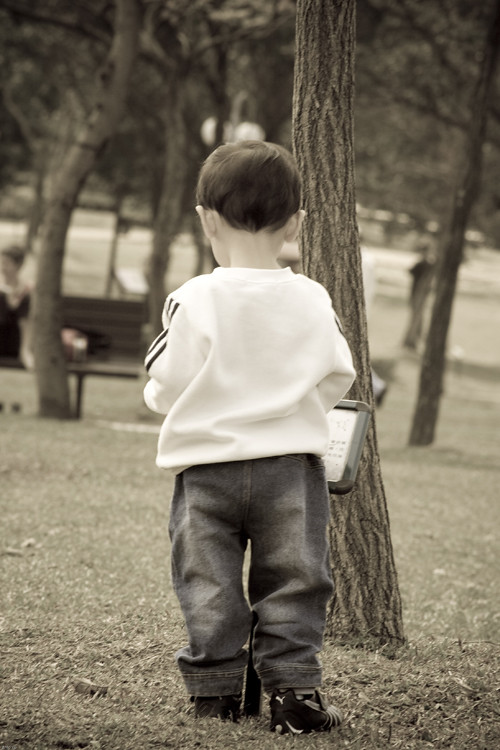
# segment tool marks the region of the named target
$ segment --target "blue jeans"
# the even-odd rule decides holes
[[[186,622],[189,645],[177,652],[177,662],[189,694],[201,696],[213,696],[239,693],[242,689],[248,656],[245,647],[251,629],[253,609],[258,618],[254,636],[254,663],[265,690],[283,687],[319,687],[321,683],[321,666],[317,655],[322,646],[327,604],[333,590],[326,530],[329,519],[329,499],[323,464],[319,457],[301,454],[189,467],[176,477],[169,527],[172,544],[172,579]],[[243,590],[242,571],[245,550],[250,540],[251,558],[248,586],[248,603]]]

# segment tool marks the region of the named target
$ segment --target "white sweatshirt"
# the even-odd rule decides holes
[[[297,453],[311,453],[322,457],[327,451],[329,435],[326,414],[346,393],[355,377],[351,354],[327,292],[321,285],[288,269],[216,268],[212,273],[193,278],[167,298],[163,314],[164,330],[151,345],[145,362],[150,378],[144,390],[145,402],[151,410],[166,415],[160,432],[156,462],[158,466],[179,472],[192,465],[223,462]]]

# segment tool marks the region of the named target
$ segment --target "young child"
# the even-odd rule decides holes
[[[277,258],[285,241],[295,240],[305,214],[300,209],[300,179],[293,156],[281,146],[259,141],[246,141],[218,147],[205,162],[199,175],[196,209],[219,266],[211,273],[191,279],[167,298],[163,315],[164,330],[149,348],[145,363],[150,377],[144,392],[147,407],[166,416],[159,436],[157,466],[176,472],[169,527],[172,544],[172,578],[187,626],[189,644],[177,653],[177,662],[197,715],[238,720],[247,656],[245,645],[252,626],[252,610],[257,616],[253,645],[254,663],[264,689],[270,694],[271,730],[281,734],[328,730],[342,721],[339,710],[327,704],[321,692],[321,666],[317,656],[322,647],[327,603],[333,591],[326,530],[329,519],[329,499],[322,458],[327,451],[329,437],[326,414],[347,392],[355,376],[350,351],[324,287],[279,265]],[[242,565],[248,541],[252,544],[247,603],[242,584]]]

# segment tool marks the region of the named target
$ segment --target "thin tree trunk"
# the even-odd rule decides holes
[[[356,212],[354,178],[353,119],[355,28],[355,0],[297,0],[296,61],[294,95],[294,147],[304,182],[304,205],[306,217],[301,243],[305,272],[325,286],[342,321],[354,358],[358,377],[349,396],[355,399],[373,402]],[[356,487],[347,497],[332,496],[331,548],[333,577],[336,589],[329,612],[327,634],[340,642],[402,642],[403,634],[400,597],[393,556],[384,488],[380,469],[374,417],[366,441]]]
[[[480,180],[482,157],[482,148],[485,137],[488,112],[500,47],[500,0],[496,0],[492,22],[489,27],[487,39],[471,107],[470,124],[465,138],[463,162],[454,193],[449,225],[444,237],[443,247],[439,260],[436,281],[436,292],[420,375],[419,391],[409,438],[409,445],[422,446],[431,444],[434,440],[442,391],[446,360],[446,346],[457,282],[459,268],[462,261],[464,238],[471,209],[477,196]]]
[[[35,169],[35,179],[33,199],[30,212],[28,219],[28,225],[26,234],[25,247],[27,252],[32,252],[35,240],[37,236],[43,214],[44,199],[45,165],[36,164]]]
[[[111,297],[116,271],[116,264],[120,234],[121,224],[121,210],[123,202],[123,198],[119,190],[114,207],[114,217],[113,230],[110,247],[110,252],[105,284],[104,296],[108,298]]]
[[[34,302],[35,356],[39,398],[39,415],[45,417],[66,418],[70,416],[69,393],[65,360],[60,333],[63,321],[62,314],[61,281],[66,238],[72,212],[81,189],[100,152],[114,132],[124,109],[129,80],[137,49],[140,20],[140,6],[138,0],[117,0],[116,22],[113,42],[108,58],[99,75],[99,88],[93,109],[77,141],[66,153],[51,190],[41,234],[41,247],[38,261],[36,289]]]
[[[186,177],[185,162],[185,129],[183,120],[181,99],[182,93],[176,81],[166,81],[166,87],[168,98],[168,109],[165,127],[165,152],[162,188],[154,224],[152,252],[149,261],[149,316],[154,337],[162,330],[161,317],[166,295],[165,278],[169,262],[171,244],[180,230]]]
[[[39,140],[35,134],[35,129],[30,118],[26,117],[21,107],[18,106],[12,93],[12,85],[10,81],[6,81],[3,85],[2,93],[4,106],[16,122],[24,140],[32,155],[34,178],[34,193],[28,221],[25,243],[26,252],[33,252],[33,243],[39,228],[43,211],[44,185],[47,168],[47,158]]]

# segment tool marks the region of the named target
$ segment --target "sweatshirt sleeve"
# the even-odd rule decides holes
[[[332,328],[330,343],[333,348],[333,366],[330,373],[318,384],[318,392],[325,411],[329,411],[344,397],[354,381],[356,376],[350,349],[346,339],[338,316],[332,310],[334,317],[334,324]]]
[[[196,333],[189,325],[187,311],[171,294],[167,299],[162,316],[163,330],[150,346],[145,359],[145,366],[150,379],[147,383],[144,390],[144,399],[147,406],[153,411],[165,415],[202,367],[204,362]]]

